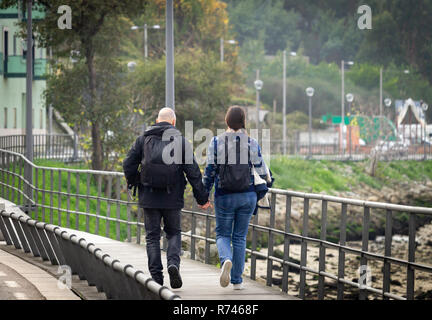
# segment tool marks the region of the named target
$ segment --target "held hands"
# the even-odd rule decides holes
[[[202,205],[198,205],[199,208],[200,206],[200,208],[205,210],[209,208],[213,208],[213,206],[210,202],[209,200],[206,204]]]

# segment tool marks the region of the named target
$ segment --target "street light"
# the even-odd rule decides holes
[[[389,98],[386,98],[384,101],[385,106],[388,108],[391,106],[392,102],[393,101]]]
[[[286,140],[286,78],[287,56],[287,52],[285,49],[283,52],[283,81],[283,108],[282,106],[283,112],[283,126],[282,131],[283,131],[282,135],[283,143],[283,152],[284,156],[286,153],[286,149],[287,145]],[[297,56],[297,52],[291,51],[289,56],[293,57]]]
[[[132,72],[134,72],[136,68],[136,64],[137,66],[136,62],[132,61],[131,61],[129,62],[128,62],[127,66],[129,71]]]
[[[306,94],[309,98],[309,139],[308,158],[310,158],[311,157],[312,149],[311,150],[312,140],[312,98],[314,94],[314,88],[310,87],[309,87],[305,90],[306,92]]]
[[[349,65],[350,66],[354,65],[354,61],[349,61],[347,62],[343,60],[342,59],[341,64],[342,81],[341,104],[341,117],[340,134],[339,134],[341,145],[342,143],[342,151],[344,154],[345,148],[343,136],[344,123],[345,111],[345,65]]]
[[[131,30],[138,30],[142,28],[144,29],[144,55],[147,60],[148,57],[148,32],[147,34],[148,29],[153,29],[158,30],[162,28],[160,27],[162,26],[158,25],[149,26],[146,24],[145,23],[143,27],[137,26],[133,26],[132,25]]]
[[[221,39],[220,37],[220,56],[221,54],[220,60],[222,64],[224,61],[224,44],[225,42],[232,45],[238,44],[236,40],[224,40],[223,36]]]
[[[173,0],[166,0],[166,24],[165,31],[166,53],[166,60],[165,83],[165,106],[171,108],[175,111],[175,88],[174,65],[175,61],[174,52],[175,47],[174,44],[174,7]]]
[[[32,0],[27,0],[27,24],[26,29],[27,33],[26,74],[26,126],[25,133],[26,133],[25,140],[25,156],[31,163],[33,160],[33,125],[32,120],[33,116],[32,111],[32,96],[33,66],[34,60],[32,47],[33,48],[32,15]],[[29,210],[27,213],[31,215],[31,202],[33,198],[33,192],[30,187],[33,181],[33,170],[27,163],[24,168],[24,175],[27,182],[26,190],[26,194],[28,198]]]
[[[263,86],[263,80],[262,82],[259,78],[259,70],[257,70],[257,78],[254,84],[256,91],[256,127],[259,133],[259,115],[260,97],[260,91],[262,90]]]
[[[354,101],[354,97],[353,94],[349,93],[346,95],[346,99],[348,103],[348,109],[349,125],[348,130],[349,128],[349,156],[350,160],[352,156],[352,145],[351,122],[350,115],[351,117],[351,110],[352,102]]]

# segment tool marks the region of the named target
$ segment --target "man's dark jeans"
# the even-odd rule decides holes
[[[144,209],[144,220],[146,232],[146,243],[148,259],[148,265],[152,278],[159,283],[163,284],[163,267],[161,259],[160,239],[161,233],[161,221],[163,217],[164,229],[168,241],[167,258],[167,266],[174,265],[180,268],[181,236],[181,209]]]

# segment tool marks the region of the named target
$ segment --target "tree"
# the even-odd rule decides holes
[[[184,124],[186,120],[194,121],[194,127],[208,128],[214,131],[219,128],[225,128],[224,115],[230,104],[230,97],[233,91],[237,90],[242,81],[239,70],[227,64],[221,64],[217,55],[213,54],[205,54],[200,48],[192,48],[187,51],[184,49],[176,53],[175,59],[176,63],[175,76],[176,90],[175,90],[177,125],[180,130],[184,130]],[[151,64],[140,64],[132,75],[131,86],[134,90],[134,96],[139,98],[139,103],[148,122],[154,121],[160,108],[164,106],[165,96],[165,59],[153,60]]]
[[[132,16],[142,11],[148,0],[131,0],[127,1],[117,0],[106,1],[102,0],[83,0],[79,1],[69,0],[34,0],[35,5],[42,7],[46,13],[45,18],[35,22],[35,30],[39,40],[44,46],[53,48],[57,56],[69,57],[70,50],[78,50],[84,59],[88,90],[88,98],[85,102],[85,118],[90,120],[92,144],[92,168],[100,171],[103,167],[103,131],[101,125],[102,119],[107,116],[104,106],[97,103],[97,95],[98,79],[95,62],[97,56],[112,57],[112,50],[119,46],[122,31],[112,32],[124,16]],[[57,21],[60,16],[57,12],[60,5],[68,5],[72,10],[72,29],[62,30],[58,28]],[[16,5],[17,0],[5,0],[2,6]],[[110,30],[105,30],[107,20],[111,21]]]
[[[96,57],[94,61],[95,81],[95,94],[92,102],[94,109],[101,110],[97,120],[101,132],[100,141],[102,147],[102,167],[97,169],[113,170],[121,155],[127,153],[126,146],[130,146],[134,136],[130,134],[133,129],[132,121],[133,115],[133,104],[130,98],[127,71],[124,65],[112,59],[104,57]],[[57,110],[63,114],[66,121],[73,124],[76,130],[84,140],[83,147],[87,149],[88,143],[93,146],[93,136],[91,131],[90,138],[85,129],[92,123],[88,118],[90,114],[88,108],[90,100],[88,69],[84,61],[79,61],[72,69],[61,64],[57,65],[59,71],[48,78],[48,87],[45,93],[46,103],[56,106]]]

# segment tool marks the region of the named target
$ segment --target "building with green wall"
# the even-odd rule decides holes
[[[19,35],[21,29],[18,23],[26,20],[26,15],[25,11],[16,7],[12,7],[7,9],[0,9],[0,135],[25,134],[26,123],[25,119],[26,101],[26,42]],[[46,134],[46,119],[47,115],[45,103],[43,97],[43,93],[46,87],[45,77],[47,72],[47,62],[46,49],[40,48],[36,42],[33,49],[34,55],[32,94],[33,108],[33,134]],[[43,12],[33,9],[33,19],[40,19],[44,16]]]

